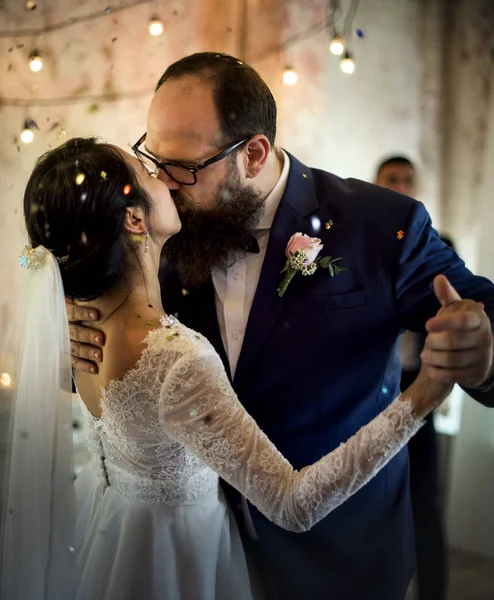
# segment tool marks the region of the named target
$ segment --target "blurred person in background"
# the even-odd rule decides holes
[[[410,440],[408,445],[410,464],[410,487],[414,524],[417,566],[417,593],[419,600],[442,600],[446,598],[447,580],[447,556],[439,489],[438,438],[431,412],[426,419],[426,424],[416,437]],[[392,156],[380,163],[376,177],[376,184],[413,198],[417,197],[417,171],[412,161],[404,156]],[[425,341],[425,335],[408,331],[401,337],[400,348],[400,356],[402,367],[401,390],[406,389],[416,378],[420,370],[421,361],[420,357]],[[448,237],[441,235],[441,239],[449,246],[454,249],[453,243]]]

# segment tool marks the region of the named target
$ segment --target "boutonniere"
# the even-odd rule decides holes
[[[290,239],[287,245],[285,253],[287,258],[285,266],[281,273],[286,273],[285,276],[278,289],[279,298],[283,296],[295,275],[300,271],[304,276],[313,275],[318,268],[328,269],[330,276],[333,277],[346,269],[336,264],[342,257],[335,258],[328,256],[321,258],[318,256],[323,247],[320,238],[313,238],[301,233],[295,233]]]

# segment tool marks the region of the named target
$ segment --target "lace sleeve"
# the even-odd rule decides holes
[[[168,373],[162,387],[160,397],[160,410],[162,422],[167,434],[190,450],[245,496],[269,519],[282,528],[297,532],[306,531],[360,489],[398,452],[419,429],[422,422],[414,416],[411,401],[398,398],[383,412],[344,444],[312,465],[297,472],[274,446],[239,402],[229,382],[219,357],[210,350],[184,356],[177,361]]]

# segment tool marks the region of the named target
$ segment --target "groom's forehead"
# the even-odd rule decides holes
[[[181,135],[188,136],[203,135],[204,129],[210,129],[219,127],[213,94],[211,86],[198,78],[184,78],[184,80],[174,80],[165,82],[156,92],[151,103],[148,115],[148,121],[158,129],[172,127],[183,132]]]
[[[156,93],[152,100],[148,115],[147,132],[147,145],[153,153],[157,153],[158,147],[162,158],[173,158],[183,145],[198,147],[205,145],[210,146],[212,142],[218,138],[220,128],[211,91],[207,85],[200,86],[183,85],[179,82],[171,81],[165,83]]]

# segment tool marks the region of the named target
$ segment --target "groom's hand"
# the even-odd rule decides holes
[[[102,361],[102,347],[104,343],[104,334],[100,331],[89,327],[85,323],[98,320],[99,316],[98,311],[89,307],[82,307],[75,304],[70,300],[66,298],[66,307],[69,324],[69,330],[71,342],[71,353],[72,365],[74,369],[96,374],[98,371],[98,367],[97,363]]]
[[[434,279],[434,291],[442,306],[436,315],[425,324],[428,334],[421,357],[430,378],[439,381],[453,383],[472,388],[481,386],[493,373],[493,336],[490,321],[483,309],[483,303],[462,299],[445,276],[440,275]]]

